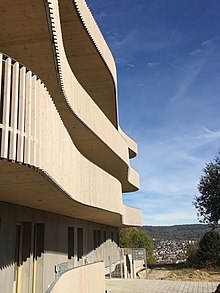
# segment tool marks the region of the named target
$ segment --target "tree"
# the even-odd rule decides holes
[[[196,197],[193,203],[198,210],[198,217],[200,218],[200,222],[211,224],[215,228],[216,228],[220,219],[220,157],[216,156],[213,163],[212,160],[210,163],[206,164],[206,166],[203,170],[205,174],[202,176],[198,185],[198,189],[201,195]]]
[[[125,248],[145,248],[146,250],[147,261],[150,265],[151,264],[155,263],[155,259],[153,255],[154,244],[152,239],[144,230],[136,228],[121,228],[119,233],[120,237],[120,247]]]
[[[197,263],[198,259],[198,258],[199,242],[191,242],[193,243],[189,243],[187,247],[186,253],[187,257],[187,261],[190,263],[195,263],[193,264]]]
[[[220,265],[220,234],[214,231],[208,231],[210,232],[206,232],[200,241],[199,244],[198,256],[201,262],[203,263],[215,265]]]
[[[210,231],[205,233],[199,242],[195,242],[188,245],[187,250],[187,258],[188,262],[194,265],[206,266],[207,265],[220,265],[220,234],[214,231]]]

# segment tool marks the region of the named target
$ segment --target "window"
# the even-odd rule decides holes
[[[113,243],[114,239],[114,234],[115,233],[111,232],[111,240]]]
[[[99,230],[97,231],[98,235],[97,234],[98,238],[98,246],[102,245],[101,244],[101,231]]]
[[[72,259],[70,258],[74,257],[74,227],[68,227],[68,259]]]
[[[103,231],[103,242],[106,242],[107,238],[106,233],[106,231]]]
[[[93,230],[93,249],[95,250],[97,247],[97,231],[95,230]]]
[[[81,228],[77,228],[77,259],[78,261],[82,258],[83,254],[83,229]]]

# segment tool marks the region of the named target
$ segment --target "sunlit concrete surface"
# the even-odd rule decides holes
[[[218,283],[216,282],[202,282],[182,281],[178,281],[156,280],[151,280],[121,279],[111,279],[106,281],[106,287],[107,293],[131,293],[129,292],[136,293],[193,293],[211,293],[215,291],[217,287]]]
[[[74,291],[76,293],[104,293],[105,273],[109,274],[122,260],[121,250],[119,246],[119,227],[128,226],[141,226],[141,210],[126,206],[123,202],[122,193],[139,190],[139,175],[130,164],[130,159],[137,155],[137,143],[120,129],[118,115],[117,74],[115,61],[87,5],[85,0],[0,0],[0,175],[0,285],[0,293],[35,293],[52,292],[66,293]]]

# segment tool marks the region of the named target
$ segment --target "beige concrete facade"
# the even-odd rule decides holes
[[[4,280],[4,292],[30,293],[44,292],[54,279],[54,268],[61,263],[70,263],[68,250],[74,237],[76,243],[70,250],[73,258],[72,267],[96,261],[103,261],[105,269],[109,258],[117,260],[118,250],[118,243],[113,236],[118,227],[129,225],[134,226],[141,226],[141,211],[123,204],[122,192],[136,191],[139,187],[139,174],[130,166],[130,158],[137,156],[137,144],[119,127],[116,66],[112,55],[85,1],[81,0],[1,0],[0,5],[0,171],[0,206],[9,212],[7,216],[2,209],[0,217],[1,225],[8,223],[12,226],[7,232],[7,224],[1,235],[1,248],[5,252],[4,261],[0,261],[1,268],[0,281]],[[62,248],[57,251],[51,243],[46,251],[46,235],[50,235],[52,241],[59,242]],[[55,225],[50,226],[48,218],[60,219],[58,232]],[[66,217],[73,223],[70,230],[66,225]],[[26,220],[21,211],[30,215]],[[90,245],[88,251],[84,249],[86,245]],[[90,225],[94,226],[91,234]],[[26,247],[26,239],[30,247]],[[61,232],[63,226],[65,233]]]
[[[118,230],[110,226],[80,220],[73,218],[11,204],[0,202],[0,215],[1,223],[0,246],[1,255],[0,262],[0,275],[1,291],[6,293],[19,292],[19,290],[16,291],[18,280],[18,258],[15,252],[16,244],[18,239],[17,230],[18,227],[23,228],[23,240],[20,238],[22,250],[20,270],[20,292],[36,292],[41,293],[46,291],[56,278],[55,268],[61,264],[68,269],[76,268],[86,264],[91,264],[97,262],[102,262],[101,269],[99,266],[99,271],[102,270],[102,274],[99,274],[100,284],[104,279],[104,269],[109,267],[109,255],[113,264],[119,260],[118,237]],[[43,225],[43,231],[36,236],[35,230],[37,225]],[[94,241],[94,231],[97,231],[100,238],[95,245]],[[78,229],[82,230],[82,244],[78,240]],[[69,228],[73,231],[72,243],[69,242]],[[39,246],[37,257],[35,257],[35,249]],[[35,271],[35,281],[32,279]],[[82,292],[77,290],[73,292]]]
[[[124,224],[124,218],[127,225],[140,225],[140,211],[124,206],[122,200],[122,188],[119,180],[84,157],[75,146],[64,125],[45,86],[32,72],[9,57],[0,54],[1,65],[5,83],[2,86],[3,98],[1,128],[2,132],[1,141],[1,158],[6,160],[0,164],[2,175],[0,180],[2,188],[1,200],[80,218],[119,226]],[[106,219],[98,219],[94,213],[98,216],[99,211],[91,211],[95,209],[106,210]],[[83,205],[92,212],[85,215],[83,207],[75,213],[70,210]],[[118,222],[111,217],[110,213],[118,214],[121,218]],[[19,183],[20,188],[15,195],[11,195]],[[132,173],[131,168],[129,177],[135,178],[136,173]],[[40,195],[38,186],[40,181],[45,181],[41,184]],[[32,168],[22,168],[21,164],[26,165]],[[47,179],[54,184],[52,188]],[[25,172],[27,178],[22,180]],[[31,189],[32,197],[28,196]],[[129,214],[133,215],[130,222]],[[44,205],[49,201],[51,205]],[[42,177],[38,176],[40,170]],[[7,182],[11,182],[10,187]]]
[[[83,155],[100,167],[118,179],[119,179],[122,185],[122,190],[126,192],[137,190],[139,186],[139,179],[137,173],[130,167],[128,145],[118,130],[113,125],[104,113],[98,106],[94,99],[88,95],[83,86],[78,81],[78,76],[74,75],[70,67],[63,45],[58,3],[57,1],[36,3],[34,0],[21,0],[11,5],[9,1],[3,0],[0,4],[0,11],[3,11],[0,21],[0,25],[2,29],[0,32],[0,48],[2,52],[14,58],[34,72],[45,84],[74,143]],[[92,62],[87,64],[90,68],[89,79],[97,69]],[[103,76],[104,72],[110,70],[105,66],[98,74],[99,77]],[[95,85],[95,89],[99,87],[101,83],[99,79]],[[72,51],[77,55],[83,50],[79,48],[77,52]],[[102,93],[104,97],[107,86],[103,88]],[[9,22],[11,14],[17,15]],[[89,51],[87,55],[94,55],[94,52]],[[88,43],[82,43],[83,49]],[[95,50],[96,54],[100,57],[99,51]],[[89,70],[84,71],[87,75]],[[75,43],[79,40],[75,38]],[[116,94],[114,94],[114,99],[116,99]],[[90,39],[89,34],[86,38]]]
[[[67,273],[62,275],[55,285],[51,291],[51,293],[58,293],[62,292],[69,293],[73,292],[74,287],[74,291],[80,293],[84,293],[105,292],[105,280],[100,278],[99,276],[103,273],[103,264],[101,263],[94,263],[96,264],[87,265],[84,267],[80,267],[73,270],[68,271]]]

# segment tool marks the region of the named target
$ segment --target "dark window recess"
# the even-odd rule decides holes
[[[119,236],[119,232],[117,232],[117,244],[119,247],[119,240],[120,242]]]
[[[106,231],[103,231],[103,242],[106,242],[107,238]]]
[[[74,257],[74,227],[68,227],[68,259],[72,259],[70,258]]]
[[[93,230],[93,245],[94,251],[97,247],[97,231],[95,230]]]
[[[111,240],[113,243],[114,239],[114,234],[115,233],[111,232]]]
[[[96,231],[98,232],[98,246],[102,245],[101,244],[101,231],[100,230]]]
[[[21,266],[30,256],[32,251],[31,249],[32,247],[31,243],[32,227],[32,223],[28,222],[25,222],[20,225],[20,224],[16,226],[16,238],[15,257],[15,261],[17,264],[17,266]]]
[[[23,232],[22,237],[23,235],[22,242],[22,263],[24,262],[30,257],[32,249],[31,249],[32,244],[31,240],[32,232],[32,223],[28,222],[24,222],[26,223],[23,223]]]
[[[77,259],[78,261],[82,258],[83,254],[83,229],[81,228],[77,228]]]
[[[4,82],[5,68],[5,64],[3,61],[2,66],[2,80],[0,80],[1,85],[0,100],[0,122],[1,124],[3,119],[3,115],[4,99]]]
[[[44,237],[45,225],[43,224],[36,224],[34,228],[35,230],[34,237],[35,237],[34,241],[35,247],[34,251],[34,255],[36,259],[36,261],[38,257],[42,257],[41,256],[44,252]]]

